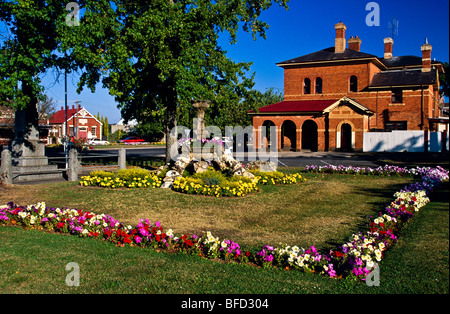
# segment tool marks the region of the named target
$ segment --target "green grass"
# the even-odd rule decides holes
[[[410,221],[402,233],[399,241],[386,255],[380,265],[380,286],[373,287],[302,272],[260,268],[222,263],[182,254],[168,254],[135,247],[120,248],[95,239],[86,239],[12,227],[0,227],[0,293],[147,293],[234,294],[337,293],[394,293],[449,293],[448,250],[449,246],[448,183],[432,196],[432,202]],[[260,193],[237,200],[185,195],[162,189],[150,190],[107,190],[96,188],[82,188],[70,183],[18,188],[0,196],[0,204],[13,197],[21,205],[43,200],[52,206],[67,206],[111,214],[118,219],[134,223],[137,216],[161,221],[163,226],[171,227],[176,232],[211,230],[215,235],[229,238],[245,245],[270,244],[277,245],[277,241],[294,243],[304,246],[311,244],[324,248],[338,244],[362,226],[364,215],[377,212],[388,201],[392,200],[392,195],[409,181],[404,178],[374,178],[357,176],[307,175],[308,182],[293,186],[268,186]],[[65,284],[67,273],[65,267],[70,261],[80,264],[80,287],[70,287]]]
[[[319,248],[333,247],[337,243],[342,243],[365,223],[364,216],[377,214],[386,203],[392,201],[393,194],[413,180],[409,178],[389,177],[369,177],[354,175],[304,174],[307,181],[299,184],[283,186],[262,186],[260,192],[240,198],[231,197],[219,198],[178,193],[168,189],[109,189],[93,187],[82,187],[72,182],[35,186],[15,186],[7,189],[7,193],[0,199],[0,205],[12,200],[20,205],[43,202],[52,207],[65,207],[82,209],[97,213],[107,213],[125,224],[136,225],[142,217],[154,221],[160,221],[163,227],[172,229],[177,233],[203,233],[209,231],[221,238],[228,238],[241,244],[261,246],[266,244],[277,245],[281,243],[306,247],[313,245]]]

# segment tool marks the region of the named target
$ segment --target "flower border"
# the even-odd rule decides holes
[[[101,238],[118,246],[126,245],[157,249],[170,250],[198,255],[208,258],[247,263],[253,263],[261,267],[279,267],[319,273],[334,278],[341,278],[351,276],[364,280],[372,270],[376,262],[380,262],[385,253],[397,240],[399,230],[408,221],[424,206],[430,201],[427,195],[443,182],[449,180],[449,172],[441,167],[433,168],[426,167],[413,169],[385,167],[374,171],[368,168],[361,168],[355,173],[355,168],[341,166],[337,168],[310,166],[305,171],[350,173],[371,174],[377,175],[410,174],[420,177],[418,182],[409,185],[394,194],[395,199],[368,224],[368,230],[359,232],[351,236],[348,242],[327,253],[318,252],[314,246],[308,249],[288,246],[278,248],[268,245],[255,252],[241,249],[239,244],[228,239],[221,240],[208,232],[203,236],[184,234],[176,237],[172,229],[164,230],[158,221],[150,225],[149,219],[142,219],[136,227],[126,226],[109,215],[74,209],[49,208],[43,203],[25,206],[18,206],[11,202],[4,206],[0,206],[0,225],[15,225],[86,237]]]

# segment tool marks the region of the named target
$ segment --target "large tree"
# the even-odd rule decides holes
[[[0,0],[0,18],[2,30],[0,41],[0,105],[7,105],[16,110],[16,140],[25,142],[28,148],[27,140],[31,137],[35,137],[37,133],[38,121],[37,103],[45,99],[40,80],[41,75],[51,68],[64,68],[68,65],[66,57],[55,54],[59,44],[59,38],[57,32],[57,24],[63,22],[67,14],[65,1],[18,0],[14,1]],[[17,125],[21,126],[17,130]]]
[[[192,116],[191,101],[195,99],[207,99],[212,101],[213,108],[215,103],[223,103],[228,98],[240,99],[253,85],[253,78],[246,75],[250,67],[248,63],[235,62],[226,56],[226,52],[218,44],[219,34],[228,33],[231,43],[236,43],[238,30],[242,27],[244,31],[251,33],[255,39],[259,36],[264,37],[268,25],[259,19],[262,12],[270,8],[273,2],[287,8],[287,0],[159,0],[129,1],[124,0],[112,1],[86,1],[85,10],[79,26],[61,29],[63,42],[62,51],[74,57],[82,73],[79,85],[79,92],[86,86],[94,92],[96,84],[100,81],[107,87],[118,103],[123,116],[127,120],[136,119],[140,121],[157,117],[163,117],[167,142],[167,159],[171,159],[170,148],[177,139],[170,136],[170,131],[177,125],[177,115],[185,123],[189,123]]]

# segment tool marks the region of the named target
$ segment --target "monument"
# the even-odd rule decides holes
[[[215,149],[217,145],[221,145],[218,140],[211,146],[206,139],[210,135],[205,125],[205,110],[209,108],[210,100],[193,100],[192,105],[196,110],[197,116],[194,120],[194,136],[192,146],[190,141],[183,143],[187,146],[181,148],[182,153],[177,155],[158,171],[162,171],[168,169],[161,188],[171,188],[174,182],[177,178],[182,176],[187,167],[191,166],[196,173],[206,171],[210,165],[217,171],[227,170],[233,175],[240,175],[252,178],[255,176],[247,171],[239,161],[232,157],[232,154],[224,152],[223,148]]]
[[[45,144],[39,139],[38,120],[36,108],[27,108],[25,109],[17,109],[15,113],[15,133],[14,138],[9,144],[9,149],[11,153],[12,170],[13,178],[19,181],[26,181],[61,178],[62,174],[57,171],[57,165],[48,165],[48,159],[45,155]]]

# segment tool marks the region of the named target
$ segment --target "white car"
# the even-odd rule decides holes
[[[111,144],[107,141],[95,138],[96,139],[90,139],[88,142],[89,145],[107,145]]]

